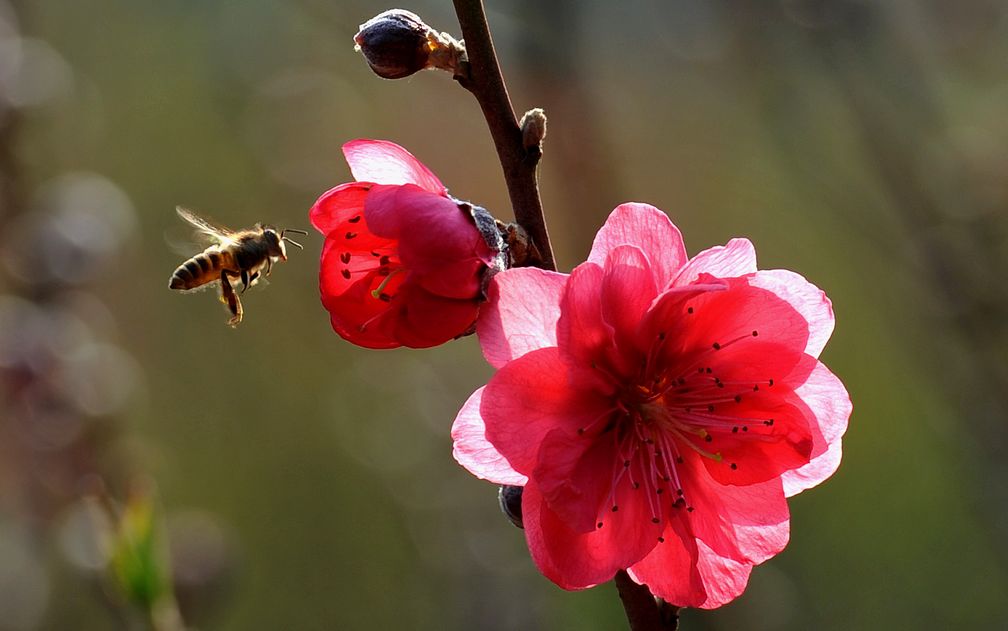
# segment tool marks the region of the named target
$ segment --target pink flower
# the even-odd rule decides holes
[[[355,140],[343,145],[343,153],[356,180],[326,191],[314,204],[309,214],[313,225],[326,236],[320,263],[320,289],[323,306],[330,312],[332,329],[349,341],[368,348],[427,347],[438,345],[470,331],[477,317],[481,301],[484,273],[497,262],[499,248],[490,247],[477,228],[469,204],[451,198],[438,178],[405,149],[389,141]]]
[[[618,206],[596,237],[589,259],[567,275],[527,268],[510,270],[495,277],[477,330],[485,356],[500,371],[465,403],[452,428],[456,459],[476,476],[501,484],[524,485],[522,507],[527,544],[539,570],[564,589],[582,589],[611,579],[620,568],[664,599],[679,606],[714,608],[731,601],[744,590],[751,568],[780,552],[789,540],[789,515],[786,498],[823,481],[837,469],[851,404],[844,386],[817,358],[835,325],[831,305],[825,294],[796,273],[782,270],[757,271],[753,246],[744,238],[704,251],[688,261],[679,231],[660,210],[641,203]]]

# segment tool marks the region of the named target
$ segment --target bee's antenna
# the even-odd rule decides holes
[[[293,233],[305,235],[309,234],[305,230],[293,229],[288,228],[281,231],[280,235],[281,239],[286,240],[300,249],[304,249],[301,244],[285,236],[286,233]]]

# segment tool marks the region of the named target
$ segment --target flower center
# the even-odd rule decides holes
[[[390,281],[398,274],[406,270],[402,267],[398,267],[387,272],[384,279],[380,283],[378,287],[371,291],[371,296],[377,299],[382,299],[382,295],[384,294],[384,290]]]
[[[687,486],[684,490],[683,473],[696,464],[687,465],[684,456],[691,454],[719,463],[727,464],[731,471],[738,471],[739,463],[725,461],[722,445],[737,447],[740,437],[771,434],[775,419],[752,416],[749,398],[774,385],[774,379],[744,382],[722,379],[716,366],[723,364],[716,355],[728,347],[759,336],[755,329],[751,334],[724,341],[712,341],[708,349],[680,362],[659,361],[666,339],[664,334],[657,335],[637,378],[623,387],[616,400],[614,409],[578,432],[590,432],[600,439],[604,433],[611,432],[618,456],[612,475],[609,497],[601,513],[618,511],[617,490],[626,484],[634,492],[644,493],[650,509],[651,522],[658,524],[670,519],[679,511],[694,512]],[[605,521],[601,515],[596,526],[602,528]]]

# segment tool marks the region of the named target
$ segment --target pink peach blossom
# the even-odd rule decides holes
[[[589,258],[569,275],[518,268],[496,275],[477,328],[484,355],[499,371],[466,402],[453,424],[454,457],[473,474],[499,484],[524,485],[522,508],[527,543],[538,569],[563,589],[582,589],[610,580],[622,568],[656,595],[679,606],[714,608],[731,601],[744,590],[752,567],[782,551],[789,538],[789,514],[786,498],[825,480],[837,469],[851,404],[843,384],[817,359],[835,325],[831,304],[823,292],[795,273],[782,270],[758,271],[752,243],[738,238],[688,259],[680,233],[662,211],[644,204],[625,204],[615,209],[596,237]]]
[[[320,263],[320,289],[323,306],[329,311],[333,330],[349,341],[368,348],[425,347],[438,345],[470,331],[476,319],[482,299],[483,274],[496,263],[498,252],[489,246],[475,225],[469,205],[451,198],[438,178],[406,150],[392,142],[375,140],[357,140],[346,143],[342,150],[356,180],[326,191],[314,204],[309,214],[313,225],[326,236]]]

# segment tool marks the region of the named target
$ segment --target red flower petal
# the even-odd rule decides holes
[[[749,278],[750,285],[768,290],[789,303],[808,323],[809,336],[806,345],[805,352],[814,357],[818,357],[832,333],[834,326],[834,316],[831,303],[824,292],[797,273],[786,270],[770,270],[758,272]]]
[[[832,475],[839,466],[842,451],[841,439],[846,430],[849,417],[852,411],[852,406],[848,393],[837,377],[821,362],[816,362],[815,367],[802,384],[795,388],[795,394],[799,396],[817,422],[818,432],[814,434],[813,459],[807,464],[796,470],[786,472],[782,477],[785,493],[789,497],[817,485]]]
[[[483,306],[477,325],[477,332],[485,358],[492,366],[499,368],[509,361],[538,348],[556,346],[556,327],[560,314],[560,302],[569,275],[532,268],[516,268],[496,274],[488,287],[488,302]]]
[[[639,248],[632,246],[620,246],[610,250],[605,263],[600,298],[603,319],[613,330],[615,343],[622,348],[631,349],[636,346],[641,321],[658,292],[653,273],[647,257]]]
[[[343,152],[355,179],[362,182],[391,185],[414,184],[432,193],[444,196],[448,193],[440,180],[424,165],[405,149],[394,143],[382,140],[359,139],[343,144]]]
[[[550,508],[534,480],[530,480],[524,488],[522,506],[526,538],[532,557],[542,573],[565,589],[582,589],[610,580],[618,570],[631,566],[642,558],[657,544],[662,527],[640,517],[646,502],[636,501],[625,503],[619,511],[610,513],[603,526],[586,533],[573,531]]]
[[[759,563],[777,554],[786,546],[789,536],[789,511],[780,480],[775,479],[762,483],[743,486],[722,485],[711,477],[702,462],[704,457],[691,453],[684,458],[682,479],[686,502],[693,507],[694,511],[679,511],[679,516],[687,520],[690,531],[719,555],[740,562]]]
[[[457,337],[470,329],[475,322],[479,312],[479,306],[475,300],[459,300],[437,296],[416,285],[404,283],[398,295],[394,298],[392,312],[396,320],[394,335],[401,345],[413,348],[426,348],[439,345]]]
[[[390,336],[390,331],[374,324],[376,318],[389,309],[389,304],[374,297],[371,292],[382,282],[375,273],[365,271],[374,259],[366,252],[352,251],[345,249],[345,241],[337,238],[328,238],[323,247],[320,265],[320,292],[323,305],[330,313],[330,321],[335,331],[344,339],[368,348],[391,348],[399,345]],[[396,278],[385,289],[394,290]],[[369,244],[381,248],[375,241],[369,239]]]
[[[664,287],[674,278],[678,271],[688,260],[681,234],[665,213],[651,205],[639,203],[625,203],[614,209],[595,238],[588,261],[603,266],[610,250],[623,245],[634,245],[644,252],[651,264],[657,287]]]
[[[665,534],[666,543],[657,547],[643,560],[628,570],[634,580],[647,585],[653,594],[679,606],[709,609],[721,606],[737,598],[745,589],[753,564],[744,563],[719,556],[701,541],[688,541],[681,545],[667,545],[675,540],[674,535]],[[684,548],[695,548],[694,557],[686,556]]]
[[[572,271],[565,286],[565,291],[560,303],[561,315],[557,323],[557,344],[564,354],[575,365],[588,366],[603,360],[608,356],[613,357],[612,352],[615,348],[612,327],[603,319],[601,301],[602,285],[604,270],[598,265],[589,262],[581,264]]]
[[[702,273],[719,278],[727,278],[741,276],[758,271],[757,267],[755,249],[748,239],[738,238],[730,240],[725,246],[716,246],[703,251],[694,256],[684,267],[680,269],[674,281],[675,285],[679,286],[688,284],[697,280]]]
[[[479,411],[482,401],[483,386],[474,392],[465,403],[454,421],[451,432],[453,443],[453,455],[456,461],[476,476],[498,484],[524,486],[527,482],[527,477],[514,471],[508,462],[486,438],[486,428]]]
[[[751,275],[737,279],[725,279],[728,284],[727,290],[702,293],[688,303],[681,345],[687,355],[700,350],[722,353],[730,347],[743,348],[748,344],[768,340],[792,351],[788,372],[806,347],[809,339],[809,327],[806,318],[789,303],[772,292],[756,285]],[[785,363],[782,358],[767,358],[776,365]],[[739,362],[725,362],[737,365]]]
[[[324,235],[328,235],[335,230],[344,226],[356,217],[363,217],[364,201],[372,185],[368,183],[351,182],[336,187],[326,192],[315,202],[310,211],[310,220],[313,226]]]
[[[570,372],[562,361],[556,348],[546,348],[529,352],[509,363],[494,375],[483,391],[480,413],[486,424],[486,437],[519,473],[529,475],[537,465],[540,446],[547,433],[558,428],[573,434],[610,410],[611,404],[604,395],[591,389],[592,384]]]
[[[638,562],[628,568],[628,574],[638,583],[647,585],[651,593],[681,607],[698,607],[707,600],[707,593],[704,582],[704,578],[698,567],[701,543],[697,541],[694,535],[686,529],[684,521],[672,519],[666,526],[660,543],[653,548],[651,552]]]

